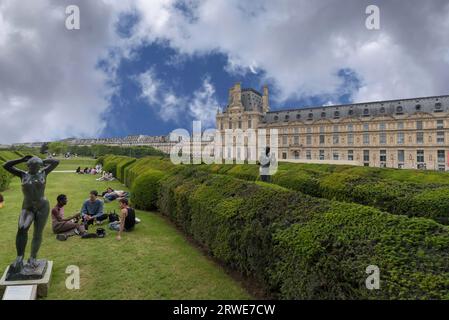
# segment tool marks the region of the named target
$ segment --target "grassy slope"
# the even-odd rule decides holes
[[[211,261],[192,245],[187,242],[181,234],[157,214],[138,211],[137,216],[143,220],[133,233],[125,234],[121,242],[116,241],[113,232],[109,232],[105,239],[81,239],[74,236],[65,242],[57,241],[51,231],[51,220],[48,221],[44,234],[44,242],[41,248],[40,256],[54,261],[53,276],[48,298],[53,299],[246,299],[251,298],[241,286],[227,275],[222,268]],[[53,206],[57,195],[62,192],[68,195],[69,203],[66,209],[66,216],[78,210],[91,189],[103,190],[109,185],[117,189],[126,189],[119,182],[109,183],[95,181],[95,177],[63,173],[52,173],[49,177],[47,188],[47,196]],[[22,199],[19,179],[14,179],[9,190],[5,192],[5,207],[0,210],[0,265],[3,270],[15,257],[14,237]],[[65,268],[69,265],[78,265],[81,271],[81,290],[70,291],[65,288]],[[57,170],[77,169],[77,161],[66,162],[65,159]],[[107,210],[117,209],[117,201],[106,205]],[[83,159],[79,165],[86,166],[90,163]]]

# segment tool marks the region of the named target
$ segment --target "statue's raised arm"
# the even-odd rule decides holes
[[[44,167],[43,169],[46,174],[47,175],[53,171],[59,164],[59,160],[53,159],[47,159],[43,161]]]
[[[33,157],[34,156],[28,155],[24,157],[19,159],[8,161],[3,165],[3,168],[7,171],[16,176],[21,177],[25,174],[25,171],[19,169],[15,167],[17,165],[23,163],[25,163]]]

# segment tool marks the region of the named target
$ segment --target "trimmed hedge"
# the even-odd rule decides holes
[[[290,190],[268,184],[248,182],[228,176],[212,174],[191,167],[180,170],[177,174],[168,176],[162,180],[158,202],[159,209],[193,238],[207,248],[210,254],[243,273],[254,276],[273,297],[287,299],[449,299],[449,254],[446,249],[449,244],[449,228],[427,219],[391,215],[370,207],[315,198]],[[366,269],[368,265],[376,265],[380,268],[381,290],[368,290],[365,285]]]
[[[3,168],[3,164],[0,160],[0,191],[2,191],[6,190],[9,186],[12,176]]]
[[[132,190],[132,202],[135,207],[148,210],[157,209],[208,250],[210,254],[241,273],[254,277],[271,297],[283,299],[449,299],[449,231],[447,227],[425,218],[411,218],[401,215],[392,215],[372,207],[309,196],[295,190],[300,189],[310,193],[324,194],[328,197],[355,199],[373,206],[388,207],[394,203],[398,209],[410,215],[419,215],[426,208],[433,207],[439,212],[447,208],[438,200],[447,195],[449,188],[434,184],[418,185],[412,181],[386,180],[380,172],[370,174],[359,168],[336,166],[309,165],[300,170],[293,164],[281,165],[273,180],[280,185],[257,181],[257,166],[226,165],[174,166],[170,161],[153,157],[140,159],[125,166],[121,178]],[[368,276],[366,269],[370,264],[380,267],[380,290],[368,290],[364,284]],[[113,166],[118,161],[116,157],[104,157],[104,166]],[[403,189],[410,195],[402,198]],[[435,214],[427,210],[428,217]],[[126,162],[122,157],[118,162]],[[344,191],[350,185],[350,191]]]
[[[367,205],[395,214],[402,214],[412,216],[427,217],[443,223],[449,222],[449,198],[446,191],[449,186],[449,174],[430,171],[359,167],[343,165],[307,164],[279,163],[278,171],[272,178],[272,183],[291,189],[299,191],[312,196]],[[212,173],[220,173],[251,181],[257,181],[259,178],[258,165],[215,165],[202,165],[200,169]]]

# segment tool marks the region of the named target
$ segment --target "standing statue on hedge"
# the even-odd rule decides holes
[[[276,170],[275,166],[277,166],[275,157],[274,153],[270,153],[270,147],[267,146],[263,152],[261,154],[259,158],[259,166],[260,180],[264,182],[271,182],[271,176]]]
[[[45,197],[46,177],[51,172],[58,166],[59,161],[54,159],[41,160],[40,158],[32,156],[26,156],[22,158],[6,162],[3,166],[5,170],[20,178],[22,183],[23,200],[22,211],[19,217],[18,228],[16,239],[17,258],[11,265],[7,276],[7,280],[17,280],[28,279],[37,276],[37,272],[41,273],[45,271],[46,265],[46,260],[36,260],[39,249],[41,245],[43,231],[50,211],[49,202]],[[28,230],[34,221],[34,230],[31,248],[31,254],[26,265],[23,264],[24,256],[28,238]],[[22,163],[26,163],[28,171],[24,171],[17,168],[15,166]]]

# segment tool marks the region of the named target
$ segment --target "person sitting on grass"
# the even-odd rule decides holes
[[[88,225],[90,225],[94,223],[101,224],[104,220],[108,218],[108,215],[103,213],[103,209],[104,205],[102,200],[98,199],[98,192],[94,190],[90,192],[90,197],[83,204],[81,211],[82,218],[85,225],[86,230],[88,229]]]
[[[129,201],[125,198],[119,199],[120,216],[120,220],[110,223],[109,226],[110,229],[118,232],[116,239],[121,240],[122,231],[129,232],[133,230],[136,223],[135,210],[129,206]]]
[[[81,215],[78,213],[73,216],[69,218],[64,218],[64,206],[66,206],[68,201],[67,196],[62,194],[57,197],[57,205],[53,208],[51,213],[52,217],[52,230],[56,235],[56,239],[63,241],[68,239],[68,235],[72,232],[77,235],[81,236],[85,233],[85,229],[83,225],[77,222]]]
[[[76,170],[77,175],[78,174],[79,174],[83,173],[81,171],[81,167],[78,167]]]
[[[0,209],[2,209],[4,205],[4,198],[2,194],[0,194]]]

